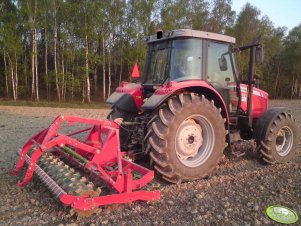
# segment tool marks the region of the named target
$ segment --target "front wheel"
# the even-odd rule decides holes
[[[149,124],[147,139],[150,150],[150,156],[153,161],[155,170],[166,180],[175,183],[182,181],[188,181],[206,177],[214,168],[217,164],[223,153],[224,148],[227,145],[225,141],[226,133],[224,122],[219,109],[211,102],[203,96],[202,97],[194,93],[180,94],[171,98],[156,114],[153,119],[153,122]]]
[[[293,159],[297,153],[299,140],[299,134],[296,120],[294,118],[291,114],[284,112],[278,115],[273,121],[268,129],[268,133],[266,139],[260,140],[260,151],[262,155],[262,159],[266,162],[270,164],[281,163],[287,162]]]

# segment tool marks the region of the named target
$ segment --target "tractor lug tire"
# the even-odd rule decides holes
[[[172,97],[155,113],[153,122],[148,127],[147,139],[147,144],[150,148],[150,158],[156,172],[161,175],[163,179],[172,183],[180,183],[185,181],[189,181],[207,177],[216,166],[223,154],[223,150],[227,146],[226,139],[227,132],[225,128],[225,122],[220,113],[220,110],[215,106],[213,101],[210,102],[208,99],[195,93],[184,93]]]
[[[268,134],[264,140],[260,140],[258,145],[259,145],[261,157],[263,161],[269,164],[283,163],[291,161],[296,155],[298,151],[298,144],[300,140],[300,137],[296,120],[290,113],[283,112],[276,117],[268,130]]]

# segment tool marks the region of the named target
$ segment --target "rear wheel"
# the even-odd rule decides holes
[[[148,132],[146,136],[150,150],[150,156],[153,161],[155,170],[166,180],[174,183],[202,178],[206,177],[214,168],[217,164],[222,155],[226,144],[225,140],[226,132],[224,122],[219,109],[211,102],[203,96],[201,97],[194,93],[180,94],[168,100],[167,104],[161,108],[153,118],[149,124]]]
[[[270,164],[281,163],[287,162],[293,159],[296,154],[298,149],[299,135],[298,129],[296,121],[291,114],[287,113],[280,113],[274,120],[268,130],[267,139],[260,141],[260,150],[262,155],[262,159],[266,162]]]

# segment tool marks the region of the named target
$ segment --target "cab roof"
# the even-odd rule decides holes
[[[178,30],[166,31],[161,31],[163,30],[158,31],[156,35],[148,36],[144,40],[148,43],[159,41],[176,38],[177,37],[189,37],[205,39],[223,42],[228,43],[235,44],[235,39],[236,38],[225,35],[209,32],[197,30],[187,29],[176,29]]]

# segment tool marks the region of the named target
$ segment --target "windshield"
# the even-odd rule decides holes
[[[198,39],[180,39],[176,40],[170,40],[162,42],[154,43],[149,44],[149,48],[145,67],[144,68],[145,70],[143,74],[144,80],[143,84],[161,84],[168,78],[172,80],[179,81],[194,79],[201,79],[202,46],[202,40]]]

